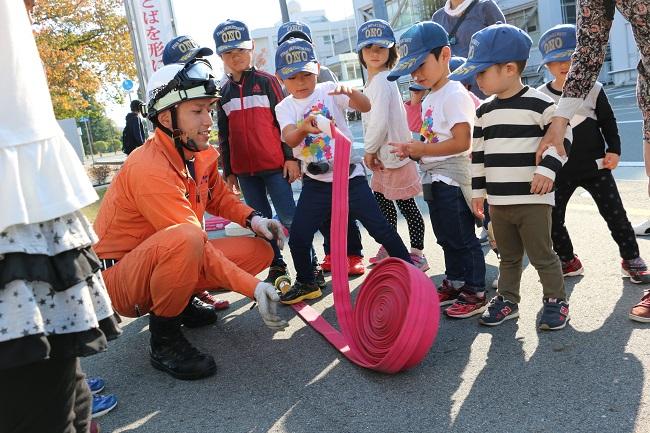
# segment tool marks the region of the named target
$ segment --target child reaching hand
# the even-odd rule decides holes
[[[289,245],[297,275],[295,283],[289,291],[281,296],[281,303],[292,304],[308,299],[321,297],[321,290],[314,282],[310,250],[314,234],[331,212],[332,200],[333,165],[335,142],[316,127],[315,120],[318,114],[334,121],[343,134],[351,139],[352,135],[345,121],[345,109],[349,107],[364,113],[370,110],[370,100],[359,91],[331,82],[316,84],[319,67],[312,46],[309,42],[298,39],[290,39],[279,46],[276,55],[276,73],[290,94],[275,107],[284,142],[292,148],[294,156],[302,161],[303,185],[290,233]],[[390,256],[400,258],[412,264],[411,256],[396,231],[383,216],[365,178],[365,171],[361,162],[352,160],[349,169],[349,217],[359,220],[378,243],[384,245]]]
[[[366,22],[358,28],[358,50],[360,63],[367,69],[368,79],[363,92],[370,100],[372,108],[369,112],[361,114],[365,133],[364,140],[365,154],[364,159],[366,164],[373,172],[371,188],[382,212],[392,226],[397,230],[397,215],[395,203],[407,222],[411,246],[411,257],[415,265],[423,271],[429,270],[429,266],[423,253],[425,228],[423,219],[414,198],[422,191],[418,170],[415,162],[411,160],[401,160],[391,152],[390,142],[401,142],[410,140],[411,136],[406,118],[406,114],[397,85],[386,79],[390,69],[396,64],[398,57],[393,31],[388,23],[382,20],[377,19]],[[382,245],[376,256],[370,259],[371,263],[376,263],[389,255]]]

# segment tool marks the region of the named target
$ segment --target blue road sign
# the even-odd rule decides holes
[[[122,84],[123,89],[127,91],[130,91],[133,87],[134,84],[132,80],[126,79],[125,79]]]

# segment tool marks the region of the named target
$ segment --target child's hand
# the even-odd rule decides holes
[[[298,129],[302,132],[308,134],[320,134],[322,131],[318,128],[316,118],[314,115],[310,115],[304,119]]]
[[[390,152],[395,154],[402,160],[408,157],[417,160],[421,158],[424,154],[424,143],[416,140],[412,140],[407,143],[388,143],[395,148]]]
[[[333,91],[329,92],[329,95],[344,95],[351,96],[353,92],[353,88],[343,85],[337,85],[337,86]]]
[[[365,165],[373,171],[380,171],[384,170],[384,166],[383,164],[378,158],[376,154],[366,153],[364,155],[364,161]]]
[[[484,220],[485,217],[484,212],[484,200],[483,196],[478,198],[472,198],[472,211],[475,216],[480,220]]]
[[[603,167],[606,168],[610,170],[614,170],[618,165],[620,159],[620,155],[614,153],[608,152],[607,152],[603,161]]]
[[[292,160],[288,160],[284,162],[283,172],[283,176],[287,179],[289,183],[292,183],[300,177],[300,168],[298,162]]]
[[[237,195],[239,194],[241,190],[240,189],[237,177],[233,174],[232,174],[228,176],[227,175],[226,181],[229,192],[230,191]]]
[[[540,195],[548,193],[552,191],[554,183],[554,181],[547,177],[537,173],[535,173],[532,180],[530,192],[534,194],[540,194]]]

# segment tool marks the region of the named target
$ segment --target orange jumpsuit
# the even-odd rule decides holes
[[[94,227],[100,239],[95,246],[96,252],[101,259],[118,259],[117,263],[102,273],[115,310],[126,317],[134,317],[152,311],[160,317],[174,317],[180,314],[187,305],[192,294],[208,288],[221,287],[230,289],[252,298],[258,279],[254,276],[270,265],[273,253],[268,241],[258,238],[241,237],[209,240],[201,227],[204,211],[221,216],[244,226],[246,218],[254,211],[228,189],[217,169],[218,152],[212,148],[195,153],[195,181],[188,173],[170,137],[157,128],[154,136],[130,155],[108,189],[100,208]]]

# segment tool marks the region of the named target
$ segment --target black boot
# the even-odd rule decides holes
[[[177,379],[188,380],[199,379],[213,375],[216,371],[216,365],[212,356],[200,352],[185,338],[181,331],[181,316],[169,318],[159,317],[152,312],[150,313],[149,328],[151,333],[150,344],[150,360],[153,367],[168,373]]]
[[[276,279],[282,276],[289,276],[288,270],[286,264],[280,264],[278,265],[271,265],[267,277],[264,281],[270,284],[275,285]]]
[[[192,296],[187,306],[180,315],[182,324],[190,328],[194,328],[208,325],[214,323],[217,319],[217,314],[214,307],[200,300],[196,296]]]

